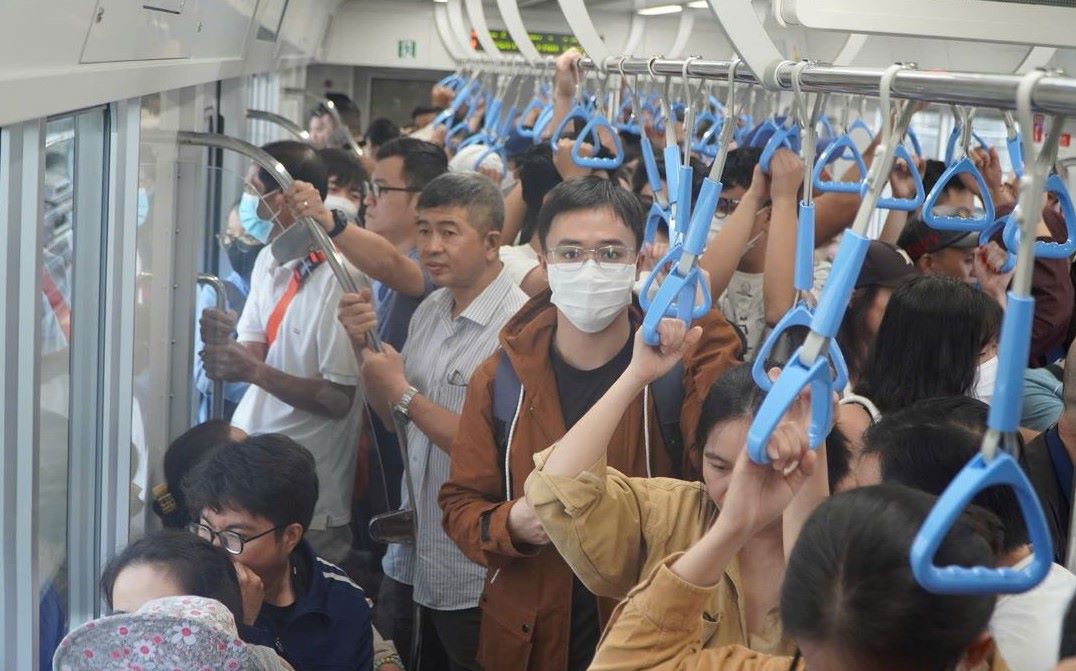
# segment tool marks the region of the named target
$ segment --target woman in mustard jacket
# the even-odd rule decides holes
[[[661,322],[662,347],[649,347],[637,336],[631,365],[609,391],[556,445],[535,457],[536,468],[526,483],[526,496],[554,546],[588,589],[598,595],[621,600],[670,554],[687,550],[711,528],[728,486],[733,466],[743,450],[747,430],[764,395],[751,379],[748,365],[726,371],[713,385],[704,402],[693,448],[696,465],[701,461],[702,483],[663,478],[632,478],[606,466],[605,453],[613,431],[628,404],[646,384],[664,374],[699,337],[698,327],[686,332],[681,321],[668,319]],[[750,538],[728,564],[718,587],[710,595],[700,617],[699,643],[709,648],[740,643],[760,652],[791,654],[792,647],[782,634],[777,608],[786,557],[804,520],[828,492],[824,454],[819,454],[821,465],[788,511]],[[774,443],[791,440],[804,429],[809,413],[807,396],[794,405],[775,433]]]

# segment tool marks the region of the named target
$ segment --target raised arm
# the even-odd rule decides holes
[[[803,176],[803,162],[790,150],[782,149],[775,154],[771,163],[771,180],[770,195],[772,203],[765,255],[763,290],[765,318],[768,325],[774,326],[795,302],[793,276],[795,267],[798,215],[798,192]]]
[[[734,211],[728,216],[722,229],[709,240],[706,251],[699,261],[700,268],[706,270],[710,276],[711,295],[716,299],[726,290],[734,272],[738,267],[755,225],[756,214],[769,196],[769,179],[756,165],[751,185]]]

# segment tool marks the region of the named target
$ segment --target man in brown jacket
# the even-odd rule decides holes
[[[584,588],[552,546],[524,497],[523,484],[534,466],[532,456],[553,444],[601,397],[630,362],[634,333],[642,321],[642,312],[633,304],[632,292],[643,227],[643,210],[633,195],[604,179],[587,178],[563,183],[553,190],[539,217],[538,232],[551,290],[535,297],[511,319],[500,334],[502,348],[473,373],[452,452],[452,473],[440,493],[445,530],[469,558],[489,568],[481,602],[482,615],[478,661],[486,671],[578,671],[588,666],[613,603],[602,603]],[[682,444],[669,450],[652,390],[646,390],[623,418],[609,446],[608,465],[632,476],[666,476],[680,473],[682,445],[690,443],[709,386],[724,370],[738,363],[742,341],[717,310],[713,310],[697,323],[703,327],[703,338],[680,371],[683,398],[678,415]],[[507,386],[514,414],[508,418],[494,411],[498,396],[503,400]]]

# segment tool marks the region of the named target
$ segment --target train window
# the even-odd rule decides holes
[[[429,105],[430,91],[435,81],[390,79],[374,77],[371,82],[370,109],[370,119],[387,118],[402,126],[411,125],[411,112],[415,107]]]

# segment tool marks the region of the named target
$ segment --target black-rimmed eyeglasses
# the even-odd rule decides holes
[[[238,555],[242,553],[246,543],[250,542],[276,531],[283,529],[288,525],[275,527],[253,536],[244,536],[235,531],[230,530],[218,531],[202,523],[193,522],[188,525],[189,531],[210,542],[219,541],[220,546],[233,555]]]

